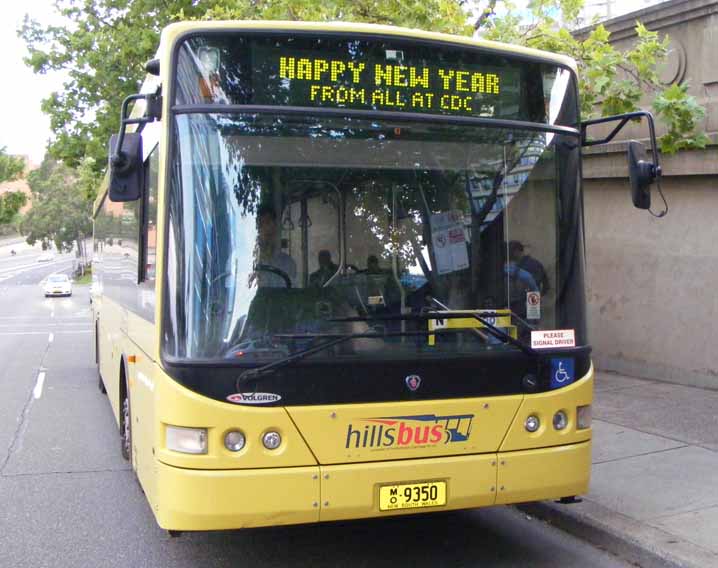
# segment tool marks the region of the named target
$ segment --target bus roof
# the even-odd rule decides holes
[[[316,22],[253,20],[235,20],[233,21],[191,21],[174,23],[167,26],[162,32],[162,42],[171,46],[179,35],[187,32],[205,30],[242,30],[246,29],[261,30],[294,30],[324,32],[342,32],[347,33],[389,35],[411,39],[428,40],[472,47],[480,47],[505,53],[510,55],[527,56],[566,66],[576,72],[576,62],[567,56],[520,46],[464,36],[432,32],[416,29],[364,23],[338,22]]]

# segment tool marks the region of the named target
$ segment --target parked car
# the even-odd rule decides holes
[[[69,277],[64,274],[53,274],[48,277],[45,283],[44,290],[45,297],[52,296],[72,296],[72,283]]]

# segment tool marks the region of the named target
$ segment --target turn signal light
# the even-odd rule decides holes
[[[591,405],[577,407],[577,429],[586,429],[591,427],[592,419],[592,409]]]

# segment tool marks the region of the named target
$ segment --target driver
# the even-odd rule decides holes
[[[297,270],[295,261],[279,247],[279,233],[276,214],[272,206],[261,206],[258,211],[258,235],[259,257],[258,264],[277,269],[287,275],[294,286]],[[286,281],[279,275],[267,270],[257,270],[258,287],[286,287]]]

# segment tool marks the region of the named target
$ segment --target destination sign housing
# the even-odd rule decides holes
[[[556,64],[516,59],[510,56],[459,46],[415,43],[406,40],[366,39],[331,37],[243,35],[238,32],[224,35],[196,36],[186,40],[181,49],[178,64],[177,104],[203,104],[207,103],[338,108],[499,118],[545,123],[552,83],[558,71]],[[216,69],[208,69],[203,61],[218,62]],[[201,57],[203,51],[214,50],[213,57]]]

